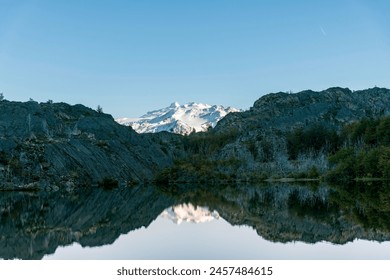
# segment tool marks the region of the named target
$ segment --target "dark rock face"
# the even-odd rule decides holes
[[[120,182],[137,182],[152,179],[155,171],[171,163],[171,158],[146,136],[137,134],[130,128],[117,124],[110,115],[100,113],[80,105],[71,106],[63,103],[52,104],[48,103],[26,102],[26,103],[2,101],[0,105],[0,178],[4,188],[24,187],[43,187],[55,184],[72,186],[97,183],[106,178],[111,178]]]

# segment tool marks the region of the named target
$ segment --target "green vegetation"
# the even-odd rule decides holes
[[[188,153],[195,155],[209,156],[223,147],[227,144],[234,141],[238,136],[239,134],[237,130],[232,130],[227,133],[216,133],[212,131],[208,132],[193,133],[187,136],[183,140],[184,150]]]
[[[173,166],[163,170],[155,177],[155,183],[159,185],[163,185],[179,183],[195,182],[202,183],[209,183],[232,182],[237,178],[236,170],[240,164],[240,160],[233,158],[226,160],[221,160],[217,161],[199,157],[198,155],[184,160],[179,160],[175,162]]]
[[[364,120],[353,123],[345,127],[341,133],[341,137],[345,146],[329,157],[329,161],[333,167],[328,173],[326,177],[328,181],[335,182],[344,182],[352,180],[356,178],[377,179],[390,179],[390,117],[386,117],[378,120]]]
[[[343,182],[352,180],[356,178],[362,178],[373,179],[377,178],[388,179],[390,178],[390,147],[383,146],[369,148],[365,147],[360,149],[356,149],[352,147],[344,148],[340,150],[335,154],[329,157],[329,161],[334,167],[327,175],[327,180],[333,182]]]
[[[300,128],[295,130],[287,135],[287,148],[289,160],[296,160],[300,153],[306,153],[311,152],[318,153],[322,151],[329,153],[332,153],[338,149],[340,145],[340,138],[336,131],[327,128],[321,124],[316,124],[306,129]]]
[[[327,181],[335,183],[344,183],[359,178],[363,178],[367,180],[378,179],[390,179],[390,117],[385,117],[380,119],[366,119],[352,123],[346,126],[338,133],[336,131],[317,124],[305,129],[299,128],[294,130],[286,136],[289,160],[297,160],[299,155],[311,153],[315,155],[321,153],[327,156],[331,169],[324,175]],[[291,174],[291,177],[298,179],[305,178],[314,178],[320,176],[319,171],[312,168],[313,169],[295,174]]]
[[[161,185],[166,184],[192,182],[198,182],[202,183],[209,182],[232,181],[236,178],[236,170],[240,165],[240,161],[234,157],[227,160],[216,160],[212,159],[212,155],[229,143],[233,142],[238,135],[238,131],[234,130],[228,133],[203,132],[191,134],[183,138],[183,146],[184,150],[188,156],[175,161],[172,166],[163,170],[156,176],[155,181],[156,183]]]
[[[365,119],[351,124],[347,126],[343,129],[342,136],[348,143],[350,145],[356,146],[361,145],[368,147],[383,145],[390,146],[390,117],[386,117],[379,119]]]
[[[357,179],[372,180],[390,179],[390,116],[375,120],[363,120],[349,124],[339,131],[318,123],[306,128],[298,128],[285,135],[288,159],[293,165],[306,164],[295,171],[290,169],[288,173],[277,178],[289,178],[293,180],[317,180],[324,179],[333,183],[346,183]],[[275,175],[266,169],[245,169],[245,159],[232,156],[227,160],[225,155],[223,161],[219,157],[223,151],[224,147],[237,140],[240,135],[237,130],[233,130],[228,133],[217,133],[212,130],[207,132],[192,134],[183,138],[182,145],[185,155],[176,160],[172,166],[161,171],[155,178],[157,184],[166,184],[192,182],[223,182],[242,181],[255,182],[269,179]],[[257,164],[272,164],[275,160],[275,149],[272,142],[268,139],[259,138],[253,139],[249,138],[241,142],[250,153]],[[306,158],[310,160],[321,158],[328,159],[329,166],[325,160],[319,162],[306,162]]]
[[[292,173],[287,177],[292,178],[299,180],[306,179],[319,179],[321,175],[318,170],[317,167],[313,166],[306,172]]]
[[[333,203],[338,205],[341,211],[347,215],[350,220],[351,220],[367,229],[374,229],[381,231],[390,232],[390,185],[388,181],[384,181],[382,182],[358,182],[344,185],[334,186],[335,192],[331,195],[330,199]]]

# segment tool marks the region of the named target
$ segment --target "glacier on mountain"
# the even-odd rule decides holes
[[[176,102],[165,108],[148,112],[148,113],[138,118],[120,118],[116,119],[117,122],[123,125],[131,126],[137,133],[152,133],[166,131],[178,134],[187,135],[195,131],[196,132],[205,131],[210,127],[214,127],[217,123],[220,120],[229,113],[234,112],[239,112],[240,110],[230,107],[226,108],[220,105],[211,105],[193,102],[182,105]]]

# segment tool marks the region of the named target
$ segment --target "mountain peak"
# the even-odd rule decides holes
[[[180,107],[180,104],[179,103],[175,101],[176,102],[171,103],[171,105],[169,107],[173,108]]]
[[[231,107],[225,108],[219,105],[210,105],[201,103],[191,102],[181,105],[177,102],[173,102],[169,107],[151,111],[144,115],[136,119],[122,118],[117,119],[116,121],[121,124],[130,126],[139,133],[151,133],[163,131],[173,132],[177,134],[188,135],[194,131],[198,132],[207,130],[210,126],[214,127],[217,123],[221,119],[231,112],[238,112],[239,110]]]

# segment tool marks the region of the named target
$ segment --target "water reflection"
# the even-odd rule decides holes
[[[54,253],[58,246],[64,246],[77,242],[83,247],[87,246],[91,247],[111,244],[121,235],[142,227],[146,227],[165,209],[175,202],[171,199],[159,193],[152,187],[120,189],[109,191],[98,189],[87,189],[73,192],[37,193],[2,193],[0,200],[0,258],[11,259],[15,258],[28,259],[41,259],[44,255]]]
[[[245,185],[235,186],[181,186],[162,188],[147,186],[109,190],[95,189],[86,189],[70,192],[36,193],[1,193],[0,202],[0,258],[40,259],[46,255],[54,253],[59,246],[66,246],[75,242],[83,246],[93,247],[111,244],[120,236],[140,228],[147,228],[158,217],[165,217],[179,224],[184,221],[199,223],[221,218],[232,225],[244,225],[255,230],[258,235],[267,240],[280,243],[295,241],[310,243],[326,241],[336,244],[344,244],[357,239],[383,241],[390,240],[390,187],[384,183],[358,184],[347,186],[305,185],[281,183],[256,186]]]
[[[190,203],[185,203],[178,205],[169,207],[162,212],[161,217],[166,218],[172,221],[177,224],[181,224],[182,222],[199,223],[209,222],[215,219],[219,219],[219,214],[215,210],[211,212],[207,207],[195,206]]]

